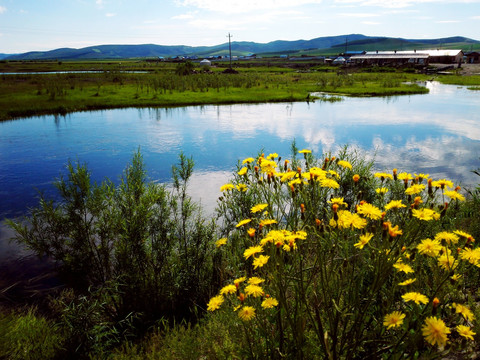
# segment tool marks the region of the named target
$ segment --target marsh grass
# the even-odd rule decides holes
[[[310,93],[322,91],[357,96],[369,96],[425,93],[427,89],[407,82],[416,79],[418,75],[399,73],[378,74],[372,73],[355,73],[351,74],[327,72],[296,72],[291,69],[275,67],[262,67],[240,68],[238,74],[222,74],[220,69],[215,69],[209,73],[200,72],[196,74],[186,75],[175,74],[175,69],[170,64],[162,67],[151,68],[149,73],[139,74],[129,73],[113,69],[101,73],[33,75],[4,75],[0,84],[0,120],[9,119],[37,114],[60,114],[76,111],[128,107],[142,107],[271,102],[288,101],[305,101]]]

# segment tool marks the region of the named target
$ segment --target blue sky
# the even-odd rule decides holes
[[[287,40],[310,39],[318,37],[354,33],[367,35],[412,38],[438,38],[458,35],[480,40],[480,0],[252,0],[32,0],[0,0],[0,53],[16,53],[36,50],[41,51],[64,47],[78,48],[103,44],[143,44],[150,43],[162,45],[215,45],[225,43],[229,32],[233,35],[232,41],[252,41],[262,43],[277,40]]]

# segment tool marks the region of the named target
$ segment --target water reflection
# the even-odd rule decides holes
[[[18,216],[37,203],[37,189],[52,197],[54,193],[50,181],[64,173],[69,160],[87,163],[94,181],[101,181],[106,177],[117,180],[136,149],[141,149],[150,176],[154,181],[165,182],[170,180],[171,166],[176,162],[181,151],[194,158],[196,165],[190,188],[193,196],[201,200],[203,205],[213,209],[219,194],[219,187],[227,181],[238,160],[254,155],[261,151],[278,153],[285,157],[289,156],[291,143],[295,139],[299,148],[309,148],[317,154],[329,151],[335,152],[346,144],[371,158],[375,156],[376,165],[379,170],[390,170],[395,167],[403,171],[430,173],[433,177],[448,178],[466,185],[475,185],[479,178],[470,171],[480,167],[480,104],[477,93],[460,87],[427,82],[430,94],[381,98],[345,98],[342,102],[285,103],[250,105],[200,106],[193,107],[124,109],[76,113],[60,117],[46,116],[0,123],[0,218]]]

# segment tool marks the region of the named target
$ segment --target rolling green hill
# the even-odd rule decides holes
[[[371,37],[359,34],[351,34],[337,36],[321,37],[309,40],[302,40],[290,41],[278,40],[267,43],[243,42],[231,42],[232,55],[245,55],[249,53],[262,54],[335,54],[341,53],[346,50],[351,51],[393,50],[439,48],[463,49],[464,51],[480,49],[480,41],[457,36],[453,37],[437,39],[410,39],[379,37]],[[182,45],[174,46],[167,46],[151,44],[133,45],[102,45],[87,47],[79,49],[63,48],[42,52],[36,51],[19,54],[4,57],[8,60],[73,60],[106,59],[139,58],[185,56],[196,55],[200,57],[219,55],[226,55],[228,51],[228,42],[220,45],[195,47]]]

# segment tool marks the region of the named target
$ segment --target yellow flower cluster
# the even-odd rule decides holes
[[[272,309],[278,306],[278,301],[266,293],[260,284],[264,283],[264,279],[257,277],[251,277],[247,279],[246,277],[241,277],[234,280],[232,284],[225,285],[219,292],[219,294],[211,298],[207,305],[207,310],[211,312],[218,310],[224,303],[226,301],[231,305],[234,311],[238,311],[238,317],[244,321],[249,321],[256,317],[256,308],[251,305],[260,304],[261,309]]]
[[[235,189],[245,192],[255,188],[260,189],[256,205],[250,208],[250,218],[237,221],[236,228],[244,233],[249,242],[243,253],[243,258],[252,264],[254,272],[267,272],[279,266],[277,259],[288,258],[301,250],[304,244],[319,238],[330,238],[348,243],[349,251],[359,257],[353,261],[365,261],[369,258],[383,257],[392,271],[392,284],[406,290],[395,305],[395,311],[383,315],[383,325],[389,330],[396,331],[412,325],[410,310],[417,315],[421,313],[421,333],[427,343],[443,348],[449,340],[448,335],[454,330],[461,338],[473,340],[474,333],[470,326],[474,318],[473,312],[466,306],[454,302],[451,306],[465,324],[452,325],[451,320],[438,318],[436,312],[418,311],[414,309],[443,306],[437,298],[429,300],[429,289],[423,285],[425,268],[418,272],[420,266],[435,266],[435,272],[456,281],[462,277],[457,273],[461,262],[469,266],[480,267],[480,247],[473,248],[474,238],[463,230],[451,230],[439,227],[442,231],[431,231],[417,236],[415,231],[429,226],[444,217],[450,204],[465,200],[458,187],[453,190],[454,184],[447,179],[434,180],[427,174],[412,174],[395,170],[391,173],[381,172],[373,174],[373,179],[363,172],[355,173],[354,168],[350,162],[332,157],[313,163],[310,149],[298,151],[305,156],[299,162],[281,161],[277,153],[244,159],[237,172],[239,184],[225,184],[220,189],[228,198]],[[227,299],[232,304],[240,319],[245,321],[253,320],[261,311],[283,305],[265,292],[264,279],[253,278],[239,278],[221,289],[219,295],[213,297],[208,304],[208,311],[218,310]],[[277,194],[278,198],[289,202],[282,208],[278,203],[270,200],[276,196],[259,196],[260,194]],[[222,238],[215,243],[217,247],[227,244],[227,238]],[[290,222],[289,214],[296,212],[298,219]],[[423,292],[409,291],[415,287],[421,288]],[[374,187],[370,189],[359,189],[366,184]],[[315,202],[311,199],[316,196],[322,200]],[[415,256],[423,260],[414,262]],[[404,322],[411,323],[403,327]]]

